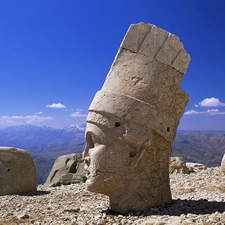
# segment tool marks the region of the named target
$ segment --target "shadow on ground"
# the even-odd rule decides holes
[[[127,215],[134,215],[138,216],[143,215],[141,216],[159,215],[180,216],[183,214],[185,215],[190,214],[202,215],[207,214],[212,214],[216,212],[222,213],[225,212],[225,202],[223,202],[209,201],[205,199],[195,200],[184,200],[176,199],[178,200],[173,200],[172,204],[165,207],[151,208],[150,209],[143,212],[140,212],[130,213]],[[120,215],[116,213],[108,209],[101,212],[104,213],[112,215]]]
[[[20,196],[32,196],[30,197],[35,196],[46,195],[50,193],[50,191],[35,191],[33,192],[20,194]]]

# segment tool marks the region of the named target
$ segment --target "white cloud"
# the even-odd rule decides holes
[[[196,115],[201,113],[194,110],[189,110],[185,112],[184,111],[184,115]]]
[[[53,118],[51,117],[44,117],[35,115],[31,116],[29,115],[27,116],[1,116],[0,119],[0,126],[12,126],[21,125],[30,124],[37,125],[47,121],[53,120]]]
[[[199,105],[198,104],[194,104],[194,107],[199,107]]]
[[[185,112],[184,115],[212,115],[210,116],[217,115],[225,115],[225,112],[220,111],[217,109],[211,109],[209,110],[204,111],[200,111],[190,110]]]
[[[80,111],[75,111],[77,112],[73,112],[71,115],[71,117],[86,117],[88,115],[83,114],[82,115]]]
[[[54,103],[50,105],[46,105],[47,108],[66,108],[66,106],[60,103]]]
[[[34,114],[39,115],[43,114],[43,112],[42,112],[38,112]]]
[[[210,98],[205,98],[203,101],[199,102],[199,106],[206,107],[212,107],[225,106],[225,103],[219,102],[221,101],[217,98],[212,97]]]

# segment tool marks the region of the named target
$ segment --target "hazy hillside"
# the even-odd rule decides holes
[[[24,126],[17,126],[0,129],[0,146],[9,146],[26,149],[32,155],[37,169],[38,183],[44,183],[57,157],[61,155],[72,153],[82,153],[85,145],[84,140],[85,125],[73,125],[60,129],[55,129],[48,127],[42,127],[28,125]],[[186,162],[197,162],[202,163],[208,166],[216,166],[220,165],[222,157],[225,152],[225,131],[212,132],[198,131],[178,131],[177,136],[173,144],[173,149],[172,156],[182,156]]]
[[[177,134],[176,138],[173,144],[173,150],[172,155],[178,155],[183,157],[186,162],[197,162],[205,164],[207,166],[219,166],[221,163],[222,158],[224,153],[225,153],[225,131],[207,131],[209,132],[203,131],[178,131]]]
[[[32,156],[35,163],[37,169],[38,183],[44,183],[51,169],[56,158],[62,155],[72,153],[82,153],[84,146],[84,135],[85,125],[73,125],[66,127],[62,129],[55,129],[48,127],[41,127],[29,125],[24,126],[19,126],[9,127],[4,129],[0,129],[0,146],[10,146],[24,149],[28,151]]]
[[[53,155],[62,152],[70,152],[75,150],[78,151],[77,146],[84,144],[84,133],[85,125],[80,126],[76,125],[66,127],[62,129],[54,129],[50,127],[41,127],[30,125],[23,126],[17,126],[9,127],[4,129],[0,129],[0,144],[3,146],[14,146],[19,148],[23,148],[28,149],[30,153],[35,154],[40,154],[45,153],[49,154],[53,153]],[[79,152],[82,152],[81,148]]]

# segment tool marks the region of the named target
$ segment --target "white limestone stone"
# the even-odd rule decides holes
[[[89,113],[87,117],[86,139],[87,145],[83,154],[88,172],[86,184],[87,190],[108,195],[110,199],[110,210],[123,214],[132,211],[142,211],[151,207],[164,206],[172,202],[169,181],[169,159],[172,149],[171,145],[175,138],[180,119],[183,114],[189,98],[187,94],[181,89],[180,84],[182,80],[190,59],[178,37],[151,24],[140,23],[131,25],[125,36],[101,90],[97,92],[89,108]]]

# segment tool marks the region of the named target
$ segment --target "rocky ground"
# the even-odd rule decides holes
[[[127,224],[156,225],[161,225],[168,224],[172,225],[185,224],[198,224],[207,225],[216,224],[221,225],[225,224],[225,183],[224,174],[220,172],[219,167],[214,167],[203,170],[199,170],[190,174],[171,174],[171,188],[174,202],[171,206],[164,208],[152,208],[143,213],[139,212],[130,214],[126,216],[114,214],[107,210],[109,203],[108,197],[98,194],[91,193],[84,190],[84,184],[76,184],[45,189],[43,186],[38,186],[38,192],[27,195],[16,195],[0,196],[0,225],[27,224],[37,224],[42,225],[46,224],[75,225],[102,225],[106,224],[123,225]]]

